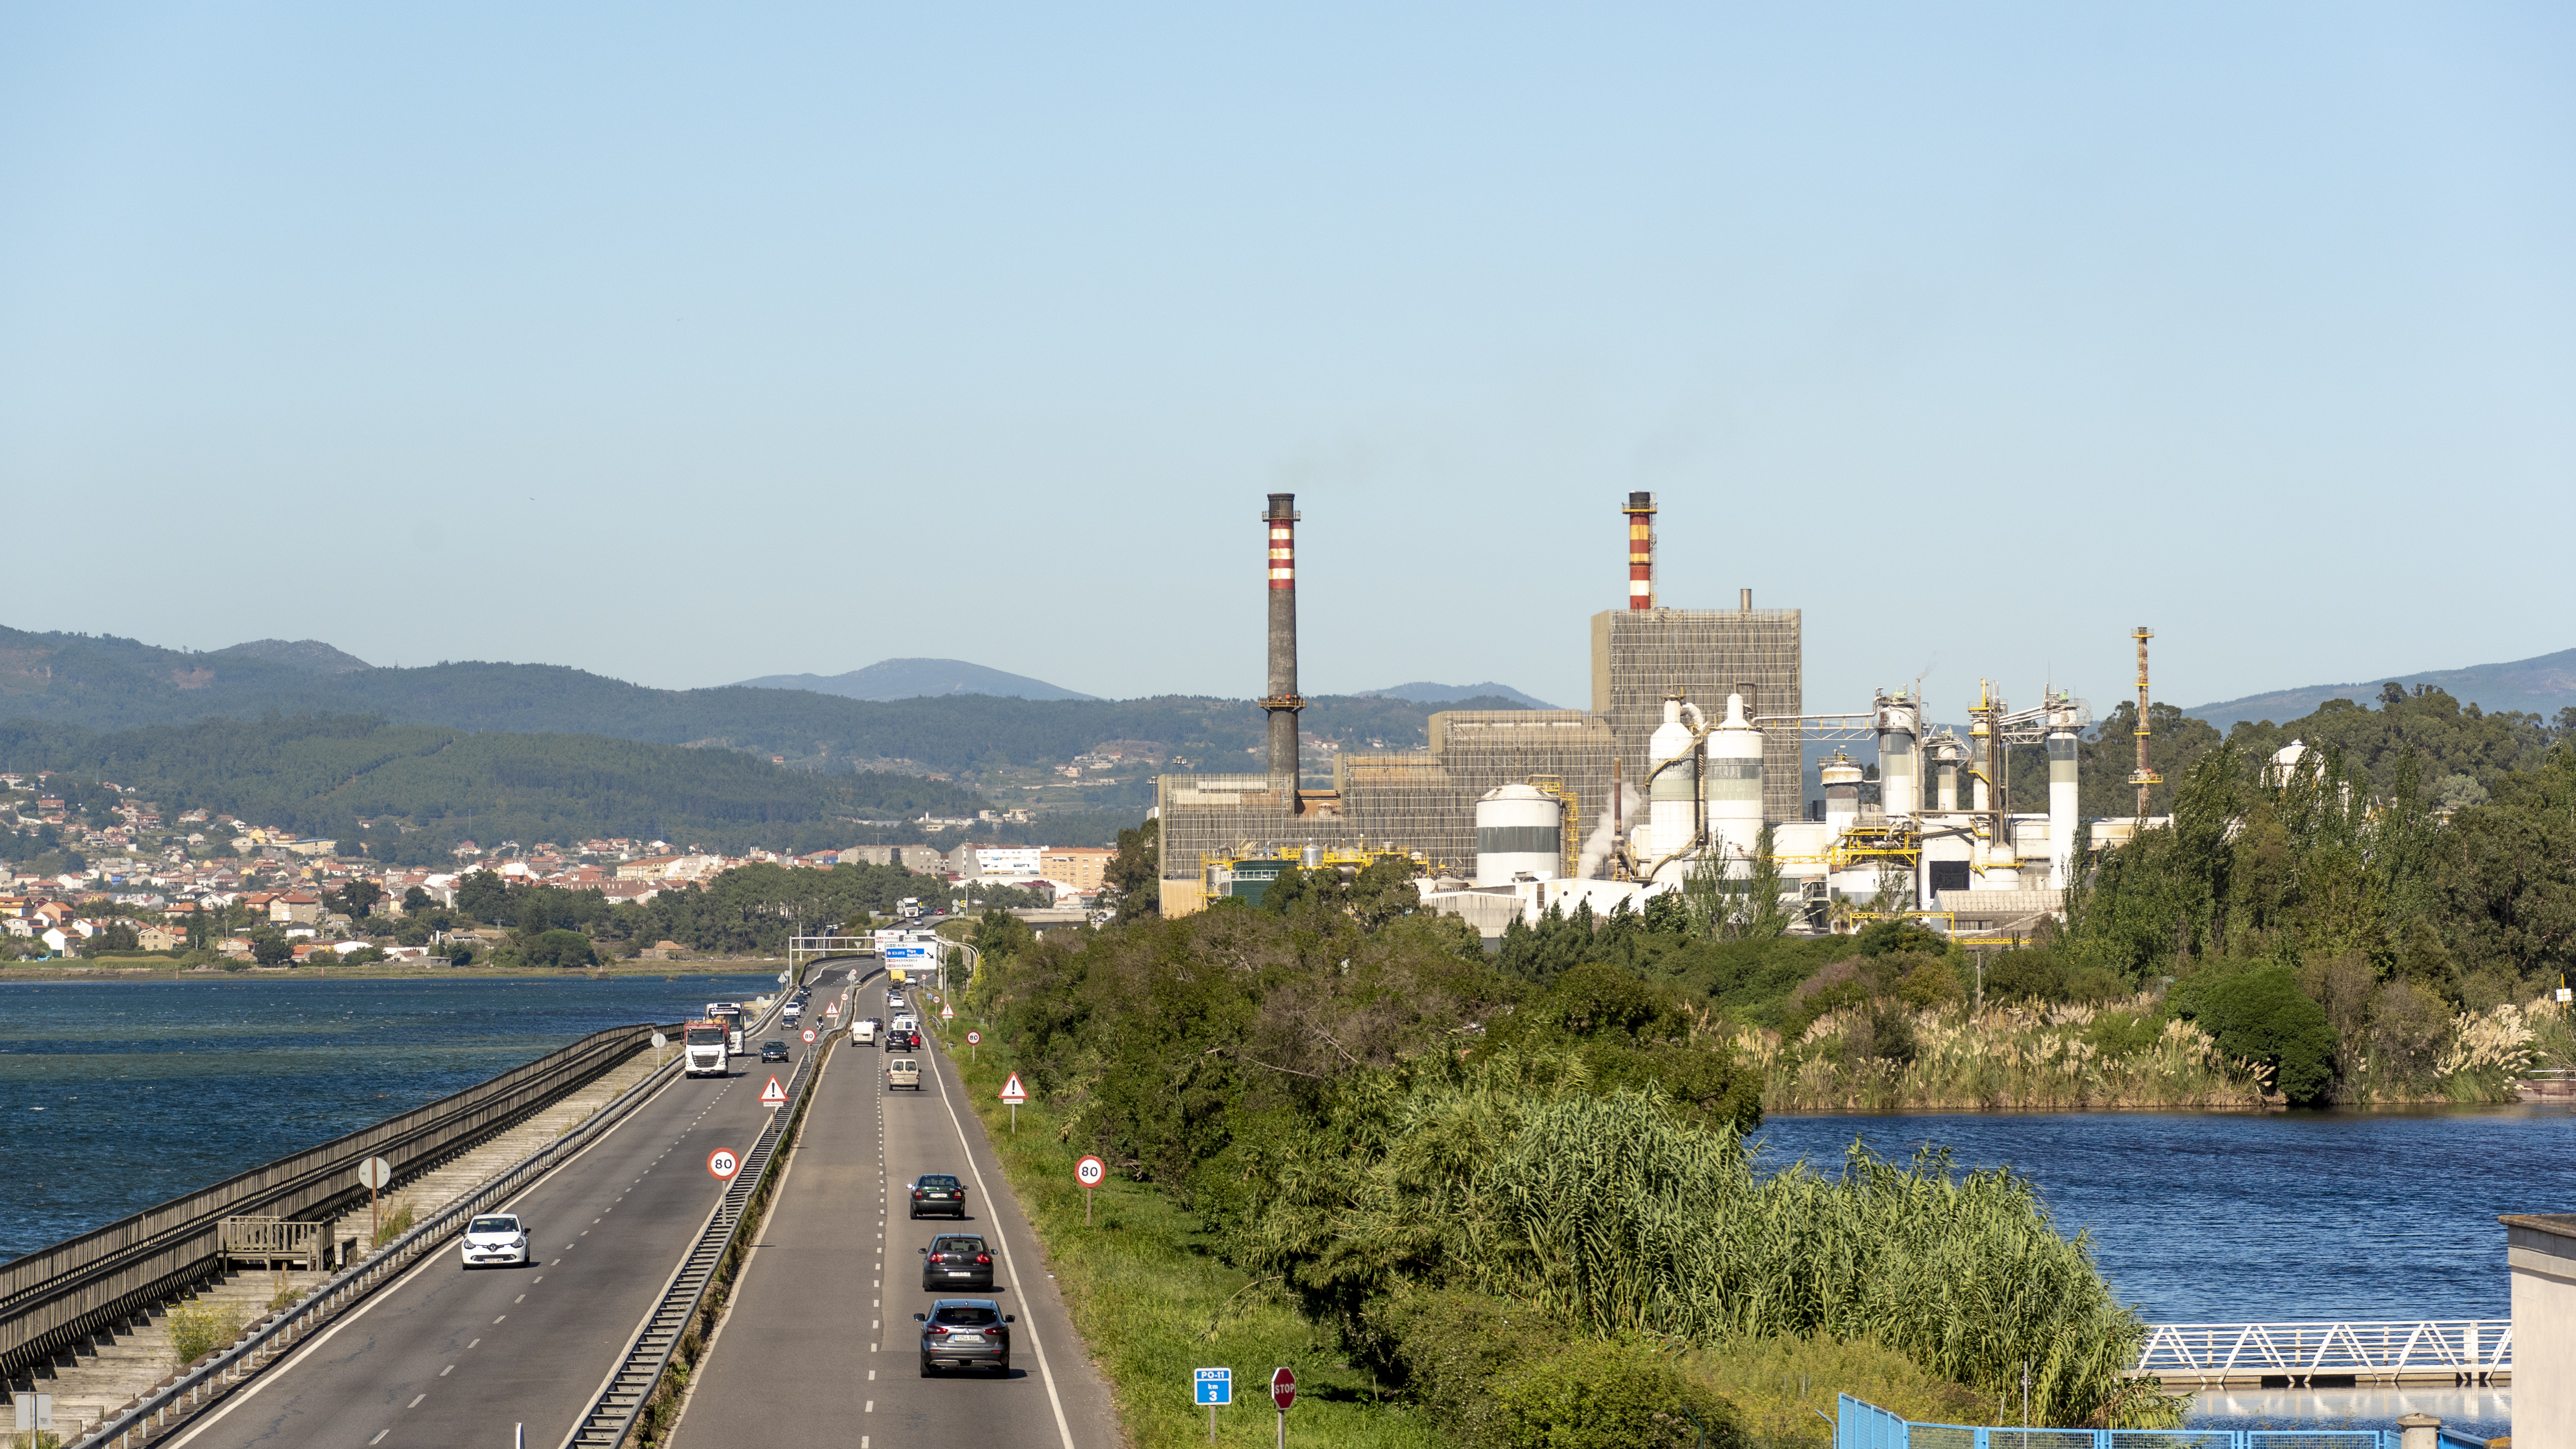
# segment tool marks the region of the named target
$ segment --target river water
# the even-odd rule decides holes
[[[2151,1323],[2511,1317],[2501,1214],[2576,1210],[2576,1109],[2529,1105],[2361,1112],[1908,1114],[1771,1117],[1760,1134],[1769,1166],[1800,1159],[1832,1170],[1855,1139],[1900,1162],[1926,1143],[1947,1146],[1959,1167],[2010,1166],[2034,1180],[2061,1231],[2089,1233],[2097,1263],[2117,1294]],[[2383,1426],[2414,1407],[2487,1434],[2507,1433],[2510,1390],[2293,1393],[2247,1389],[2198,1396],[2193,1422],[2214,1427]]]
[[[466,1087],[606,1026],[685,1020],[711,1000],[744,998],[775,987],[764,976],[686,976],[500,980],[248,980],[0,983],[0,1169],[11,1180],[0,1192],[0,1259],[15,1257]]]

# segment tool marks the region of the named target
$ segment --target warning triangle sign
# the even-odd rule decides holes
[[[1029,1094],[1015,1070],[1009,1076],[999,1093],[999,1100],[1014,1105],[1022,1104],[1028,1100]]]
[[[788,1097],[778,1078],[773,1075],[769,1079],[759,1098],[762,1103],[772,1105],[783,1104]]]

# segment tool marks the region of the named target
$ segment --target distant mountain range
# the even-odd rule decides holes
[[[2576,705],[2576,648],[2520,661],[2449,670],[2394,674],[2357,682],[2286,689],[2188,709],[2184,713],[2203,719],[2222,731],[2242,720],[2285,722],[2308,715],[2327,699],[2343,698],[2374,707],[2384,682],[2437,687],[2465,705],[2475,703],[2485,712],[2524,711],[2552,720],[2559,709]]]
[[[1365,691],[1356,697],[1405,699],[1424,703],[1453,704],[1476,698],[1496,698],[1512,701],[1516,708],[1551,710],[1561,708],[1510,687],[1490,681],[1469,685],[1450,685],[1418,681],[1378,690]]]
[[[798,689],[856,699],[878,701],[965,694],[975,694],[1038,700],[1091,700],[1097,697],[962,660],[906,658],[886,660],[833,677],[810,674],[774,675],[742,681],[735,687]]]
[[[797,688],[735,686],[663,691],[555,665],[464,662],[409,668],[371,667],[319,641],[268,641],[203,654],[109,636],[0,629],[0,718],[118,732],[216,718],[254,721],[270,715],[357,716],[479,733],[588,734],[650,743],[739,749],[807,770],[914,768],[958,776],[998,765],[1057,765],[1106,742],[1152,743],[1196,769],[1237,770],[1262,744],[1265,717],[1251,700],[1169,696],[1119,701],[961,693],[870,701]],[[1393,697],[1316,696],[1301,719],[1304,733],[1347,749],[1419,749],[1434,704]],[[1434,702],[1460,708],[1514,709],[1525,695]]]

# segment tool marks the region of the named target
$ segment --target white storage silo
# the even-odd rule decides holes
[[[1647,858],[1638,863],[1643,868],[1658,860],[1667,862],[1657,874],[1677,874],[1683,867],[1675,857],[1690,847],[1696,832],[1697,780],[1694,767],[1692,729],[1682,721],[1687,704],[1677,696],[1664,700],[1664,720],[1650,737],[1648,748],[1649,770],[1655,770],[1649,790]]]
[[[1820,780],[1825,798],[1825,819],[1830,837],[1838,838],[1855,823],[1858,813],[1858,797],[1863,778],[1863,768],[1838,749],[1834,756],[1820,765]]]
[[[1724,719],[1707,739],[1705,767],[1710,848],[1733,875],[1744,875],[1763,826],[1763,736],[1747,719],[1744,696],[1730,692]]]
[[[1523,874],[1534,880],[1553,880],[1560,874],[1563,834],[1562,801],[1529,785],[1515,783],[1502,785],[1479,798],[1475,810],[1477,845],[1476,885],[1506,885]]]
[[[2049,888],[2064,889],[2068,884],[2076,829],[2079,795],[2078,760],[2079,716],[2068,695],[2061,693],[2049,710],[2045,743],[2049,765]]]
[[[1934,739],[1925,752],[1932,759],[1936,782],[1935,810],[1942,813],[1955,813],[1959,810],[1958,791],[1958,773],[1966,751],[1954,734],[1944,731]]]
[[[1889,818],[1912,817],[1921,814],[1921,785],[1917,750],[1920,732],[1920,707],[1901,691],[1892,697],[1880,693],[1875,703],[1882,809]]]

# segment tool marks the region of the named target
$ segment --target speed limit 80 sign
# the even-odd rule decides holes
[[[1077,1162],[1076,1173],[1078,1183],[1086,1189],[1098,1187],[1105,1179],[1106,1171],[1104,1162],[1096,1156],[1086,1154]]]

